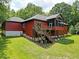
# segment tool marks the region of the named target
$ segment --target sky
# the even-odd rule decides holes
[[[51,9],[55,4],[63,2],[67,3],[71,5],[75,0],[12,0],[10,4],[10,8],[15,10],[16,11],[22,8],[25,8],[26,7],[28,3],[32,3],[38,6],[42,7],[44,12],[48,12],[50,9],[51,11]]]

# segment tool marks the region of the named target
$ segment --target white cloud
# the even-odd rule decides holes
[[[26,7],[29,2],[30,4],[30,2],[34,4],[42,7],[43,9],[43,11],[48,12],[52,7],[53,6],[57,3],[66,2],[64,3],[72,4],[74,0],[12,0],[11,4],[10,5],[11,9],[17,10],[22,8]]]

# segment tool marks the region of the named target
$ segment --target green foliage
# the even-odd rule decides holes
[[[8,4],[10,0],[0,0],[0,26],[6,19],[7,21],[8,16],[9,18],[9,13]],[[1,25],[0,27],[1,29]]]
[[[79,59],[79,35],[71,35],[66,37],[65,36],[65,40],[64,38],[60,40],[54,44],[50,44],[48,48],[42,48],[42,47],[38,45],[33,42],[29,41],[30,40],[23,37],[18,37],[10,38],[6,38],[7,41],[8,39],[7,45],[6,43],[7,47],[7,50],[6,48],[5,53],[9,58],[6,59],[48,59],[46,58],[51,59]]]
[[[13,10],[9,10],[8,13],[8,15],[9,17],[13,17],[17,15],[16,14],[15,10],[11,9]]]
[[[76,30],[75,32],[75,27],[74,26],[70,26],[69,31],[71,34],[75,34]]]
[[[6,20],[8,16],[8,14],[7,13],[8,9],[4,4],[0,3],[0,23]]]
[[[61,2],[63,3],[59,3],[54,6],[50,11],[50,15],[53,14],[61,13],[63,15],[64,19],[64,21],[65,21],[69,24],[71,24],[72,16],[71,11],[72,13],[72,10],[71,5],[65,4],[67,3]]]
[[[79,24],[78,22],[75,26],[76,33],[79,33]]]
[[[42,14],[43,12],[42,13],[42,8],[31,3],[29,3],[26,8],[19,10],[16,14],[16,16],[18,16],[24,19],[26,19],[33,16],[37,14]]]
[[[73,25],[74,27],[78,21],[79,23],[79,1],[77,0],[72,4],[74,5],[69,5],[63,2],[61,3],[56,4],[50,11],[50,14],[62,13],[63,16],[65,21],[69,24],[69,26]]]
[[[4,50],[6,50],[7,45],[6,45],[8,41],[7,39],[6,41],[6,37],[5,37],[0,34],[0,59],[8,59],[7,55],[4,53]],[[1,30],[0,32],[1,34]]]
[[[79,22],[79,1],[77,0],[73,3],[72,8],[72,13],[73,17],[72,21],[73,23],[71,24],[76,25],[77,22]]]
[[[12,0],[0,0],[0,3],[8,3]]]

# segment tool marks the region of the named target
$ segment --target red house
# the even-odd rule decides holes
[[[6,36],[20,36],[24,34],[24,36],[27,36],[29,38],[33,38],[31,39],[36,38],[33,40],[37,40],[40,41],[41,38],[41,42],[44,41],[44,42],[47,41],[52,41],[52,36],[54,38],[55,37],[59,37],[65,34],[67,34],[68,30],[68,23],[67,25],[64,21],[64,19],[61,14],[54,14],[56,15],[52,15],[48,17],[46,16],[40,15],[36,15],[28,19],[24,20],[20,18],[16,17],[9,18],[9,20],[3,23],[3,29],[4,27],[3,34]]]
[[[54,14],[56,15],[49,16],[49,17],[41,15],[37,15],[25,20],[23,23],[23,30],[24,28],[23,33],[27,36],[33,37],[33,36],[37,34],[35,32],[34,29],[35,26],[38,27],[36,26],[38,22],[39,24],[40,22],[41,30],[46,31],[46,32],[51,31],[50,36],[57,36],[67,34],[68,30],[67,32],[67,25],[64,21],[63,19],[64,19],[61,14]],[[40,30],[36,31],[39,32],[39,31]]]
[[[3,30],[3,34],[6,36],[19,36],[23,34],[22,23],[23,19],[22,19],[18,17],[11,17],[13,18],[9,18],[8,21],[7,21],[3,23],[3,27],[4,29]]]
[[[31,37],[33,36],[33,29],[34,25],[38,22],[41,22],[41,25],[44,29],[47,28],[48,24],[47,26],[47,22],[46,18],[48,17],[41,15],[36,15],[30,18],[25,20],[23,24],[24,31],[23,31],[25,35],[27,35]]]

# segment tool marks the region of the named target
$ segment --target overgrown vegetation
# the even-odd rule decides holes
[[[69,31],[69,33],[74,34],[76,33],[75,27],[74,26],[70,26]]]
[[[6,37],[2,36],[1,35],[1,31],[0,33],[0,59],[8,59],[7,55],[3,52],[6,50],[6,49],[8,41]]]
[[[76,34],[79,34],[79,24],[78,22],[75,26]]]

